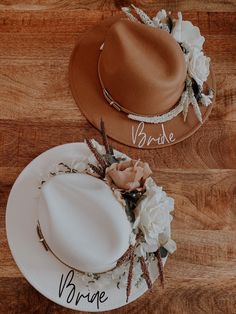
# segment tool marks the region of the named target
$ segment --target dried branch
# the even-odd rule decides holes
[[[160,281],[163,289],[164,287],[164,269],[161,256],[160,251],[160,249],[158,249],[155,254],[157,259],[157,264],[159,272]]]
[[[141,256],[140,259],[141,268],[144,276],[144,278],[147,284],[149,290],[150,289],[152,288],[152,282],[151,280],[149,271],[147,265],[143,256]]]
[[[90,139],[86,139],[86,142],[90,150],[93,154],[96,159],[103,169],[104,169],[104,171],[107,166],[104,160],[103,159],[103,158],[94,146],[91,140]]]
[[[58,164],[61,165],[67,169],[68,170],[66,171],[71,173],[72,172],[72,168],[70,167],[66,164],[62,162]]]
[[[106,154],[112,154],[111,148],[109,144],[105,128],[104,122],[101,118],[100,127],[100,131],[102,136],[103,142],[104,148],[105,146]]]
[[[118,260],[116,266],[118,267],[122,265],[125,261],[129,259],[130,256],[133,249],[133,247],[131,244],[128,249],[126,251]]]
[[[98,167],[90,163],[88,163],[88,165],[92,170],[92,171],[98,175],[100,176],[98,177],[104,178],[105,172],[103,171],[105,170],[100,167]]]
[[[127,281],[126,296],[126,303],[128,302],[131,291],[132,282],[133,272],[134,263],[134,259],[135,253],[134,255],[135,247],[136,246],[132,246],[131,248],[130,257],[130,263],[129,268]]]

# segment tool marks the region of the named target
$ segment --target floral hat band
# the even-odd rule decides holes
[[[159,11],[155,17],[151,18],[142,10],[132,5],[137,18],[132,13],[132,9],[128,7],[123,7],[122,10],[125,13],[129,20],[137,24],[144,24],[152,28],[166,32],[174,39],[182,51],[183,57],[182,71],[185,67],[185,77],[182,83],[177,81],[176,90],[181,85],[180,91],[176,101],[170,105],[168,110],[161,110],[165,113],[157,114],[142,114],[136,112],[127,107],[122,106],[120,100],[116,99],[109,87],[106,87],[106,82],[104,82],[100,64],[103,57],[103,51],[106,46],[106,39],[100,48],[100,55],[98,61],[98,76],[104,98],[112,107],[118,111],[126,113],[128,118],[131,120],[153,124],[158,124],[166,122],[173,119],[181,113],[185,122],[188,114],[189,106],[192,105],[195,114],[200,123],[202,123],[202,114],[200,109],[201,105],[208,107],[212,102],[215,93],[214,89],[208,87],[207,81],[210,71],[210,58],[205,55],[202,49],[203,44],[205,40],[201,35],[198,27],[193,25],[190,21],[183,21],[181,12],[179,12],[177,20],[171,17],[171,15],[164,10]],[[110,75],[117,75],[115,72]],[[145,104],[146,108],[149,105]],[[131,91],[132,94],[132,86]]]

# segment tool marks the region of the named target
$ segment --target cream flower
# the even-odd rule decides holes
[[[170,238],[170,224],[172,217],[170,214],[174,207],[174,200],[166,195],[162,188],[156,185],[152,178],[147,178],[145,185],[146,191],[145,193],[146,197],[140,203],[136,209],[135,212],[136,219],[134,223],[133,228],[139,228],[142,232],[144,236],[146,243],[143,243],[140,248],[140,254],[142,255],[146,252],[153,252],[157,250],[160,246],[165,246],[169,242]],[[175,250],[172,244],[171,252]]]
[[[178,19],[175,23],[171,33],[174,38],[175,38],[177,42],[186,44],[188,47],[192,48],[196,48],[200,50],[201,50],[205,39],[202,35],[201,37],[200,31],[198,27],[193,25],[190,21],[183,21],[181,12],[178,12]]]
[[[203,52],[199,51],[198,49],[194,49],[191,53],[190,60],[189,58],[188,70],[189,76],[193,78],[197,83],[199,85],[202,87],[204,82],[206,81],[209,74],[210,58],[205,56]]]

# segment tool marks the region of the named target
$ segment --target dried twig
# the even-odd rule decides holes
[[[101,118],[100,125],[100,131],[102,136],[103,142],[103,144],[105,148],[107,154],[112,154],[110,146],[108,140],[107,135],[105,129],[104,121]]]
[[[105,170],[100,167],[98,167],[90,163],[88,163],[88,165],[92,170],[92,171],[98,175],[100,176],[98,177],[104,178],[105,172],[103,171]]]
[[[131,291],[132,281],[133,273],[134,259],[135,253],[134,255],[135,247],[136,246],[132,246],[130,254],[130,263],[129,268],[127,281],[126,296],[126,303],[128,302]]]
[[[149,271],[147,265],[143,256],[141,256],[140,259],[141,268],[144,276],[144,278],[147,284],[149,290],[150,289],[152,288],[152,282],[151,280]]]
[[[129,259],[130,256],[133,249],[133,247],[131,244],[128,249],[126,251],[118,260],[116,266],[118,267],[122,265],[125,261]]]
[[[58,164],[61,165],[67,169],[67,171],[71,173],[72,172],[72,168],[70,167],[66,164],[62,162]]]
[[[103,159],[103,158],[94,146],[91,140],[90,139],[86,139],[86,142],[90,150],[93,154],[96,159],[103,169],[104,169],[104,171],[107,166],[104,160]]]
[[[159,272],[160,281],[163,289],[164,287],[164,270],[161,256],[160,251],[160,249],[158,249],[155,254],[157,259],[157,264]]]

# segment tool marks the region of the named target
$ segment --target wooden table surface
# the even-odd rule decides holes
[[[164,291],[156,283],[152,291],[131,304],[114,311],[114,313],[151,313],[194,313],[236,313],[236,135],[236,13],[236,4],[234,0],[222,1],[191,0],[187,1],[159,0],[133,1],[151,14],[162,8],[176,12],[180,10],[184,12],[184,17],[200,27],[206,39],[205,48],[207,54],[211,57],[217,81],[217,100],[209,119],[200,130],[190,138],[171,147],[155,150],[138,150],[113,142],[113,146],[135,158],[140,158],[149,162],[154,172],[155,179],[176,201],[173,225],[173,238],[177,241],[178,249],[169,259],[165,268],[166,284]],[[41,295],[27,283],[19,271],[10,253],[6,239],[5,222],[5,211],[8,196],[14,181],[25,166],[40,153],[54,146],[67,142],[82,141],[85,136],[99,139],[98,133],[86,120],[80,112],[73,99],[68,85],[68,63],[71,52],[80,34],[98,23],[104,18],[119,13],[113,1],[81,0],[27,0],[23,1],[3,0],[0,4],[0,313],[76,313],[53,303]]]

